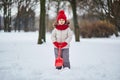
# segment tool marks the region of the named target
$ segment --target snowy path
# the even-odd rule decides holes
[[[59,71],[54,68],[54,57],[53,46],[50,39],[50,34],[47,34],[47,42],[42,45],[38,45],[36,44],[37,42],[38,33],[37,32],[33,32],[23,33],[24,32],[17,33],[19,32],[13,33],[15,32],[10,33],[6,33],[0,32],[0,80],[120,80],[120,37],[116,38],[114,36],[111,38],[103,38],[99,39],[95,38],[89,39],[81,39],[81,42],[74,42],[74,38],[72,42],[71,43],[70,52],[71,70],[65,69]]]

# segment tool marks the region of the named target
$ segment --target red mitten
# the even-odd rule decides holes
[[[59,48],[59,44],[61,44],[57,42],[53,42],[54,45],[58,48]]]
[[[61,44],[61,48],[64,48],[67,44],[67,42],[62,42]]]

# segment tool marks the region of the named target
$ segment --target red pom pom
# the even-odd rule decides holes
[[[65,10],[60,10],[58,14],[65,14],[64,11]]]

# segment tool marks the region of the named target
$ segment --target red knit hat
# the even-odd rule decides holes
[[[60,10],[58,13],[57,17],[57,21],[60,19],[64,19],[66,22],[67,18],[65,14],[64,10]]]

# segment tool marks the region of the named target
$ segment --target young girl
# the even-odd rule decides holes
[[[62,48],[61,51],[61,57],[63,58],[64,64],[63,62],[63,68],[67,67],[68,68],[70,69],[69,52],[69,48],[70,42],[72,38],[72,33],[71,29],[70,29],[68,24],[70,23],[67,21],[67,18],[64,12],[64,10],[60,10],[57,16],[56,23],[54,25],[55,27],[53,31],[52,32],[51,38],[55,48],[54,47],[55,57],[56,59],[58,55],[58,48],[61,47]],[[56,67],[56,69],[61,69],[62,67]]]

